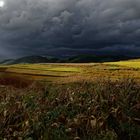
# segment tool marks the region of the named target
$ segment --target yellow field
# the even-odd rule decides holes
[[[140,67],[140,59],[135,60],[124,61],[114,62],[110,62],[106,64],[111,64],[115,65],[124,66],[126,67],[139,69]]]
[[[24,64],[0,66],[0,77],[18,77],[30,79],[34,80],[38,80],[50,82],[59,82],[57,83],[63,82],[61,83],[85,80],[93,80],[97,78],[97,79],[108,78],[116,80],[116,79],[124,77],[132,77],[138,79],[140,79],[140,60],[131,60],[129,61],[112,62],[106,63],[97,63],[77,64]]]

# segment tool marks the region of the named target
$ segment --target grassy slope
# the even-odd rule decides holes
[[[136,60],[122,61],[116,62],[110,62],[105,64],[111,64],[115,65],[124,66],[126,67],[139,69],[140,67],[140,59],[136,59]]]

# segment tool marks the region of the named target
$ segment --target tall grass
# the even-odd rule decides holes
[[[47,85],[31,84],[26,88],[16,88],[5,86],[0,87],[0,139],[9,140],[21,139],[28,140],[118,140],[139,140],[140,136],[140,85],[132,79],[125,79],[121,80],[117,80],[113,82],[109,80],[99,80],[95,82],[89,83],[88,82],[74,83],[62,85],[51,84]]]

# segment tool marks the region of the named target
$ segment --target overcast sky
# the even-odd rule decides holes
[[[30,55],[46,54],[50,55],[54,54],[63,55],[68,55],[84,53],[90,53],[109,54],[107,53],[117,54],[140,55],[140,0],[2,0],[6,3],[0,7],[0,57],[8,57]]]

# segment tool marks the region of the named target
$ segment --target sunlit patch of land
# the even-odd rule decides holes
[[[125,67],[139,69],[140,67],[140,59],[138,59],[134,60],[123,61],[115,62],[110,62],[106,64],[110,64],[111,66],[111,64],[115,65],[124,66]]]
[[[0,66],[0,76],[4,78],[5,77],[15,76],[27,79],[34,80],[45,81],[50,82],[54,82],[63,83],[79,81],[86,80],[88,81],[100,78],[109,78],[113,80],[114,80],[125,77],[135,78],[139,80],[140,78],[140,60],[132,60],[128,61],[113,62],[103,63],[99,63],[71,64],[67,64],[63,63],[59,64],[22,64],[10,65],[6,65]]]

